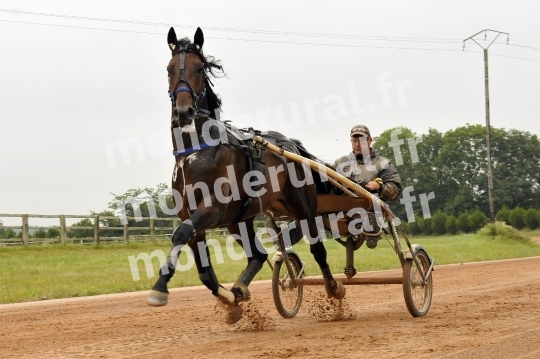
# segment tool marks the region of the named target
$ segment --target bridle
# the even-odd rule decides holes
[[[174,87],[175,91],[168,90],[168,93],[171,100],[173,109],[176,107],[176,97],[179,92],[188,92],[192,97],[195,110],[195,117],[198,117],[200,112],[207,116],[210,114],[210,111],[198,107],[206,94],[206,81],[208,78],[205,71],[204,73],[203,88],[201,93],[197,94],[191,85],[185,74],[185,61],[186,53],[192,53],[196,55],[200,58],[204,65],[206,65],[206,61],[202,58],[200,54],[189,47],[190,41],[183,46],[179,44],[180,48],[174,56],[179,55],[180,59],[179,75]],[[188,86],[177,86],[183,81]]]

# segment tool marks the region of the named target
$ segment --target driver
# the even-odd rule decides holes
[[[371,146],[373,140],[366,125],[356,125],[351,130],[350,137],[352,152],[345,156],[338,158],[333,165],[337,172],[350,179],[362,185],[373,194],[377,194],[384,201],[393,201],[397,199],[401,191],[401,179],[394,165]]]

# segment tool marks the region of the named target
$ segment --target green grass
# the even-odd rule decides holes
[[[170,247],[168,242],[163,241],[154,243],[107,244],[98,246],[70,245],[35,245],[24,247],[0,247],[0,303],[9,303],[58,298],[147,290],[151,288],[156,278],[147,278],[143,262],[137,262],[141,279],[137,281],[133,280],[128,257],[160,249],[166,254]],[[412,237],[411,242],[423,245],[438,264],[455,263],[534,256],[540,255],[540,245],[529,241],[507,239],[509,238],[484,236],[479,234],[433,237]],[[378,247],[373,250],[363,247],[355,253],[355,267],[360,271],[399,268],[399,259],[386,241],[380,241]],[[223,245],[224,264],[217,264],[212,250],[211,257],[219,281],[223,283],[234,282],[247,263],[245,259],[235,261],[229,258]],[[345,263],[345,249],[338,243],[329,239],[325,243],[328,253],[328,261],[334,273],[341,273]],[[178,271],[172,280],[170,287],[201,285],[194,265],[189,271]],[[309,250],[309,246],[303,242],[293,247],[307,264],[306,269],[307,276],[321,274]],[[271,279],[269,266],[265,266],[255,279]],[[157,258],[152,260],[156,275],[159,267]],[[188,261],[183,253],[179,263],[184,264]]]

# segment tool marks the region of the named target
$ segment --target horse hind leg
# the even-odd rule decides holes
[[[325,281],[325,287],[327,294],[329,298],[342,299],[345,295],[345,288],[342,283],[334,279],[328,264],[326,260],[327,256],[326,250],[322,242],[317,241],[316,243],[310,245],[310,250],[319,266],[322,274]]]
[[[237,301],[250,300],[250,294],[248,287],[255,276],[262,268],[268,257],[268,255],[260,243],[256,237],[253,225],[253,218],[244,222],[246,230],[243,234],[239,224],[231,224],[228,228],[231,234],[238,235],[240,239],[236,241],[242,246],[248,258],[248,263],[246,267],[242,272],[234,284],[231,290],[234,294]]]
[[[307,228],[303,225],[298,226],[298,225],[299,221],[294,222],[297,226],[289,231],[291,235],[293,243],[297,240],[299,227],[309,240],[310,246],[310,251],[314,257],[315,260],[319,266],[325,282],[325,287],[328,297],[338,299],[342,299],[345,295],[345,288],[341,282],[335,280],[332,274],[329,266],[327,262],[327,252],[322,241],[321,235],[319,232],[316,221],[312,216],[313,220],[307,220]]]

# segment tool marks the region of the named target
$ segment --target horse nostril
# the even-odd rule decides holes
[[[195,110],[191,107],[189,107],[186,115],[187,115],[188,118],[191,119],[193,118],[195,114]]]

